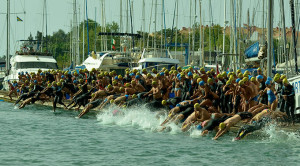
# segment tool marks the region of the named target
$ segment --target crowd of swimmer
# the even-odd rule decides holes
[[[78,119],[93,109],[102,111],[104,107],[116,106],[122,108],[144,104],[150,110],[159,114],[164,113],[167,117],[161,125],[160,131],[168,129],[168,124],[174,123],[180,126],[183,132],[187,131],[193,126],[202,131],[200,135],[204,135],[215,130],[216,132],[214,139],[217,139],[226,133],[233,126],[241,121],[246,123],[239,131],[235,139],[239,140],[243,138],[248,134],[254,131],[262,128],[266,125],[276,121],[288,122],[287,125],[293,124],[295,121],[294,111],[295,107],[295,95],[293,87],[288,81],[284,75],[276,74],[273,79],[264,75],[262,69],[258,68],[256,76],[252,76],[248,70],[243,73],[239,70],[235,73],[233,72],[216,74],[215,70],[205,71],[204,67],[199,70],[195,70],[191,67],[186,69],[172,67],[170,70],[163,68],[160,72],[153,68],[152,73],[148,73],[145,68],[142,71],[126,69],[125,76],[117,75],[116,71],[109,72],[96,69],[89,70],[69,71],[54,70],[42,71],[40,70],[36,73],[19,73],[19,80],[12,82],[8,81],[10,89],[9,96],[16,94],[18,98],[15,104],[19,104],[20,109],[37,101],[52,101],[54,112],[57,104],[61,104],[66,109],[70,109],[77,106],[78,111],[82,105],[84,107],[78,116]],[[69,99],[68,106],[63,102]]]

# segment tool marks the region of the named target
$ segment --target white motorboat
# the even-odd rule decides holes
[[[8,75],[4,77],[4,88],[7,89],[7,82],[8,80],[15,81],[13,80],[18,80],[18,76],[19,74],[28,72],[29,73],[33,73],[31,72],[37,73],[39,69],[43,71],[46,71],[50,69],[58,69],[57,62],[51,54],[44,52],[40,52],[37,45],[35,44],[36,49],[31,44],[29,45],[24,44],[21,49],[21,51],[17,51],[15,55],[13,55],[10,59],[10,69]]]
[[[143,69],[147,69],[148,72],[152,70],[154,68],[156,68],[158,71],[165,67],[166,69],[170,69],[173,66],[177,67],[180,62],[178,59],[175,59],[173,58],[168,50],[148,50],[144,49],[142,53],[141,58],[138,62],[138,67],[133,68],[141,71]]]

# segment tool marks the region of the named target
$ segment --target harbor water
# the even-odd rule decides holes
[[[297,133],[277,130],[273,126],[247,137],[240,141],[232,141],[234,134],[230,133],[216,141],[211,140],[212,134],[205,137],[199,136],[200,131],[193,129],[186,133],[182,133],[179,128],[174,125],[170,125],[171,131],[163,132],[157,132],[159,125],[163,119],[158,117],[153,113],[143,107],[133,108],[123,113],[118,112],[111,108],[105,113],[94,116],[90,115],[81,120],[74,117],[79,113],[74,111],[58,110],[55,113],[51,111],[51,107],[32,105],[21,110],[14,108],[13,104],[0,101],[0,148],[0,157],[1,165],[6,165],[10,166],[17,165],[58,165],[60,166],[71,165],[156,165],[160,166],[165,165],[283,165],[299,165],[300,153],[300,141]]]

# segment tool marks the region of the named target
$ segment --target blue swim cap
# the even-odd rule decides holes
[[[61,78],[64,78],[66,76],[62,75]]]
[[[164,76],[164,72],[161,72],[160,75],[163,76]]]
[[[140,76],[138,75],[134,78],[139,79],[140,79]]]
[[[236,78],[236,83],[240,83],[238,82],[241,81],[241,79],[239,77],[237,80]]]
[[[18,76],[19,75],[22,73],[18,72]]]
[[[41,73],[40,72],[40,76],[43,76],[45,74]]]
[[[126,98],[130,97],[128,96],[130,95],[125,95]]]
[[[28,74],[27,70],[25,73],[26,74]]]
[[[115,76],[114,79],[117,80],[118,80],[118,76]]]
[[[269,81],[272,81],[272,78],[271,77],[267,77],[268,82]]]
[[[74,79],[73,83],[77,83],[79,81],[75,80]]]
[[[192,72],[188,72],[188,76],[191,77],[189,76],[193,76]]]
[[[177,74],[177,77],[181,77],[181,74]]]
[[[271,83],[268,79],[265,83],[265,85],[270,85]]]
[[[200,86],[204,86],[205,82],[204,81],[200,81],[199,84]]]
[[[257,78],[258,79],[263,79],[263,76],[262,75],[258,75]]]
[[[37,80],[34,80],[34,83],[37,83]]]
[[[10,82],[10,80],[7,80],[7,82]]]
[[[181,105],[180,104],[176,104],[176,107],[180,107]]]
[[[17,92],[20,92],[19,88],[18,90],[17,88]]]
[[[203,127],[199,124],[199,126],[198,124],[196,128],[198,129],[196,130],[201,130],[202,128]]]
[[[250,75],[249,74],[248,79],[251,80],[252,76]]]

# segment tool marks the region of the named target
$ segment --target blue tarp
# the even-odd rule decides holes
[[[246,58],[250,58],[257,57],[258,56],[259,48],[259,42],[257,42],[255,43],[246,49],[244,53],[246,57]]]

